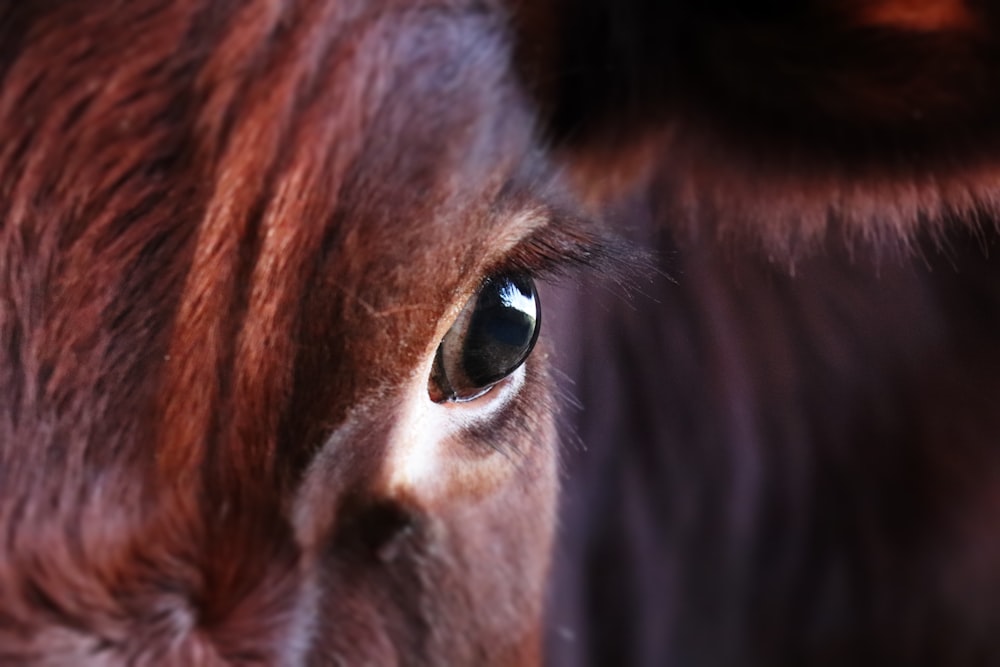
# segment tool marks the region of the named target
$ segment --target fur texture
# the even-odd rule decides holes
[[[14,665],[532,665],[542,661],[544,603],[549,602],[548,660],[555,665],[988,665],[1000,662],[998,500],[1000,286],[996,253],[1000,151],[1000,14],[976,0],[769,1],[517,0],[134,0],[104,3],[42,0],[0,5],[0,663]],[[428,374],[437,344],[485,276],[507,269],[535,273],[606,260],[614,244],[600,243],[587,219],[600,218],[659,254],[643,299],[563,295],[549,301],[563,317],[518,375],[470,405],[429,403]],[[584,446],[566,449],[563,504],[557,508],[557,452],[547,367],[552,350],[583,407],[564,420]],[[562,511],[550,593],[546,594],[556,511]]]
[[[488,273],[506,264],[527,237],[547,233],[547,173],[532,141],[532,115],[509,67],[510,37],[500,8],[473,2],[150,2],[95,4],[78,2],[10,3],[1,10],[0,83],[0,374],[0,663],[21,665],[408,664],[523,664],[537,662],[555,492],[553,430],[542,352],[527,366],[520,391],[492,412],[478,406],[501,400],[499,389],[475,405],[435,406],[427,398],[428,361],[457,311]],[[389,464],[405,456],[414,438],[431,447],[436,477],[411,483]],[[449,431],[401,433],[394,426],[415,394]]]

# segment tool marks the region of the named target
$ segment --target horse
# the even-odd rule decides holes
[[[117,4],[49,0],[0,6],[0,665],[607,665],[991,664],[999,659],[994,491],[998,362],[995,199],[998,12],[972,0],[775,3],[522,0],[133,0]],[[604,286],[608,275],[633,292],[628,300]]]
[[[530,103],[512,72],[504,14],[475,2],[181,2],[9,3],[2,8],[2,351],[0,663],[24,665],[530,664],[539,660],[544,591],[555,512],[556,448],[542,341],[527,364],[540,324],[535,277],[603,253],[599,233],[579,224],[535,138]]]

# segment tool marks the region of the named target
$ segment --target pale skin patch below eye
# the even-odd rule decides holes
[[[430,373],[434,358],[428,358],[403,395],[397,418],[389,436],[388,448],[389,452],[386,468],[388,486],[391,491],[435,495],[436,487],[446,486],[448,476],[454,472],[455,454],[451,449],[455,441],[476,425],[489,423],[503,411],[511,408],[511,404],[525,384],[526,368],[523,364],[509,376],[476,400],[460,403],[434,402],[428,393],[422,372]]]

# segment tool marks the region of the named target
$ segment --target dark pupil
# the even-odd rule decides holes
[[[466,335],[462,358],[462,366],[466,376],[473,386],[485,387],[504,378],[520,365],[531,351],[538,333],[539,315],[536,293],[532,281],[522,276],[507,275],[488,279],[480,291]]]

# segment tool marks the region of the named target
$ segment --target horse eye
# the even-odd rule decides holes
[[[466,304],[453,325],[442,339],[437,351],[429,384],[429,392],[434,402],[455,401],[470,401],[488,392],[494,385],[514,372],[526,359],[534,347],[540,327],[540,309],[538,295],[533,281],[527,275],[510,273],[497,275],[486,279],[477,293]]]

